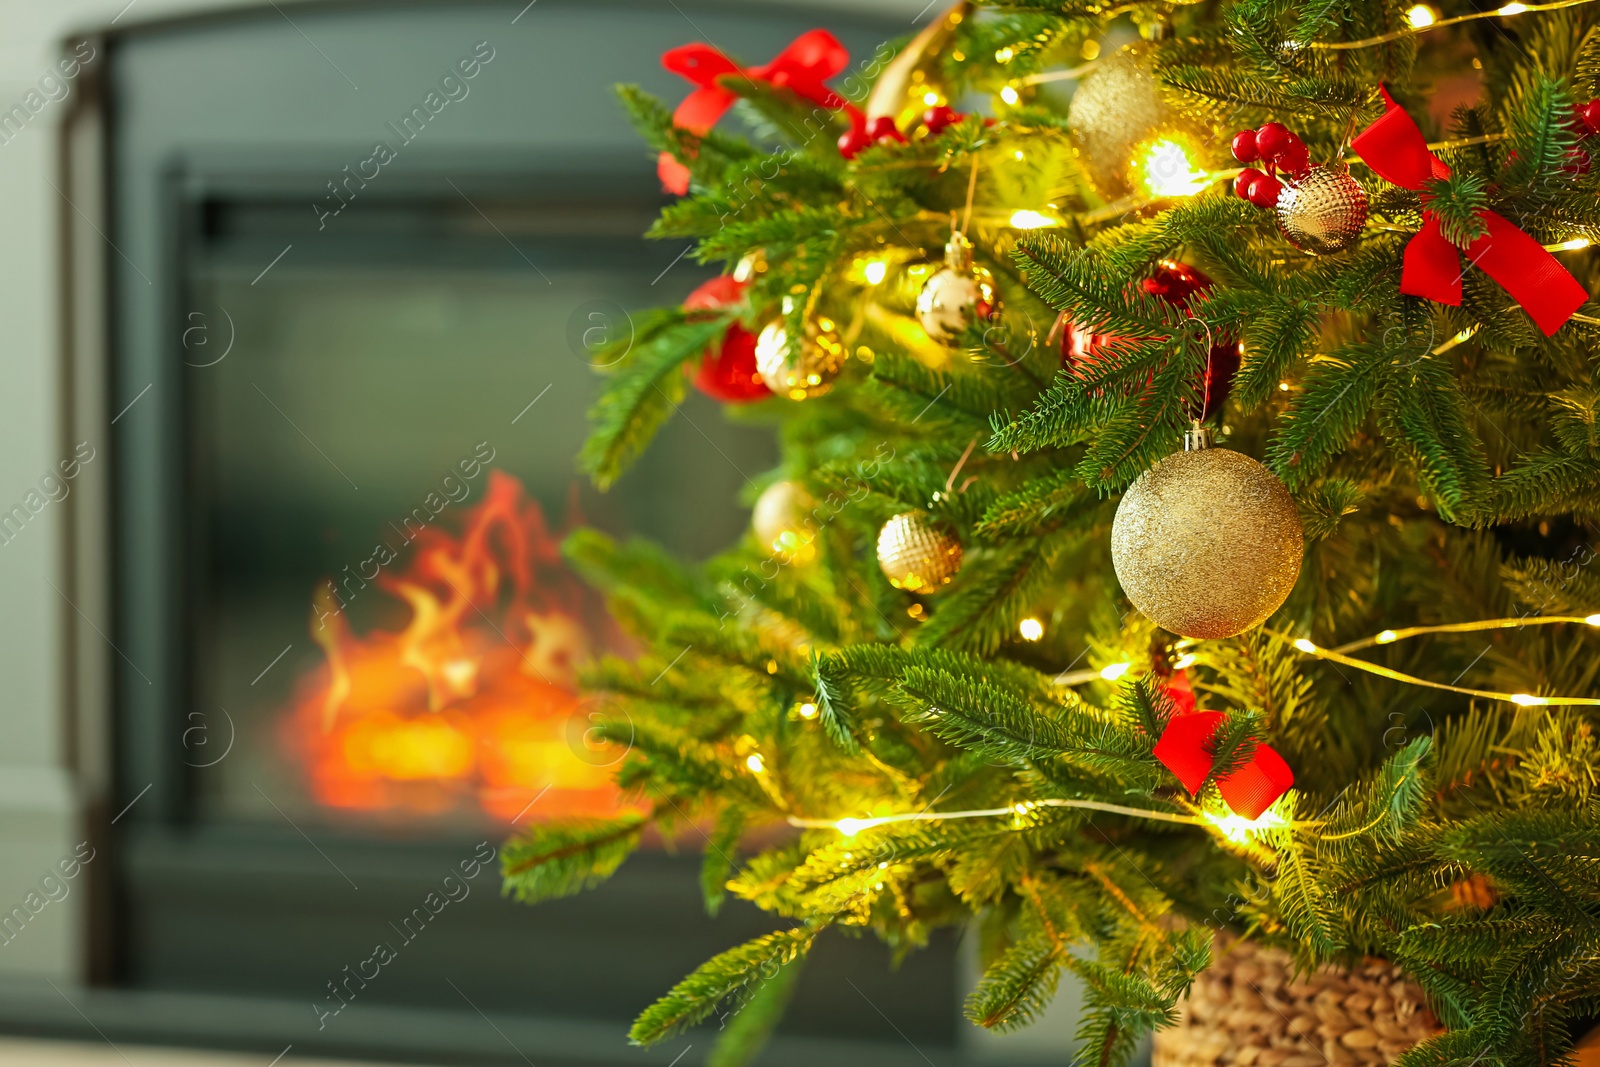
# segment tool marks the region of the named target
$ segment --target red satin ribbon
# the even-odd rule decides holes
[[[1469,265],[1476,265],[1502,286],[1528,313],[1546,336],[1554,334],[1588,298],[1588,293],[1560,263],[1534,239],[1497,213],[1485,208],[1478,213],[1488,230],[1466,248]],[[1352,147],[1373,171],[1391,183],[1421,193],[1429,179],[1449,177],[1449,167],[1428,150],[1426,141],[1413,119],[1393,101],[1386,88],[1380,86],[1388,111],[1352,141]],[[1405,249],[1400,292],[1453,306],[1461,306],[1463,272],[1458,248],[1444,237],[1438,217],[1426,209],[1428,198],[1424,194],[1424,226]]]
[[[672,49],[663,55],[663,67],[699,86],[675,109],[674,124],[696,133],[706,133],[737,99],[737,94],[718,85],[718,78],[729,73],[779,86],[830,109],[843,108],[845,101],[824,83],[844,69],[848,61],[848,51],[829,32],[819,29],[802,34],[767,64],[744,69],[709,44],[695,43]]]
[[[1154,748],[1154,756],[1174,774],[1191,794],[1198,794],[1214,765],[1212,740],[1226,717],[1221,712],[1200,711],[1173,715]],[[1227,776],[1216,779],[1219,792],[1231,810],[1247,819],[1257,819],[1294,784],[1293,773],[1281,756],[1268,745],[1258,743],[1250,760]]]
[[[786,88],[803,98],[833,110],[848,107],[847,102],[824,83],[846,67],[849,53],[829,32],[819,29],[802,34],[767,64],[744,68],[709,44],[695,43],[672,49],[662,56],[663,67],[698,86],[677,107],[673,116],[674,125],[696,134],[706,134],[739,97],[719,84],[719,77],[733,75]],[[689,171],[681,162],[665,151],[658,159],[658,174],[667,190],[682,195],[688,191]]]

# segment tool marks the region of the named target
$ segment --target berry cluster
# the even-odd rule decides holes
[[[898,129],[892,116],[879,116],[869,120],[859,112],[851,111],[852,128],[838,138],[838,148],[844,159],[854,159],[860,152],[873,145],[890,142],[905,143],[908,137]],[[927,136],[935,136],[948,127],[961,121],[965,116],[943,104],[927,108],[920,118],[920,124],[927,129]]]
[[[1242,130],[1232,139],[1232,153],[1242,163],[1263,162],[1267,169],[1248,168],[1235,178],[1234,193],[1259,207],[1270,208],[1276,205],[1282,186],[1275,173],[1280,170],[1293,178],[1303,177],[1309,169],[1308,152],[1302,140],[1281,123],[1268,122],[1256,130]]]

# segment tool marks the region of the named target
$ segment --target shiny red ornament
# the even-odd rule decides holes
[[[874,142],[864,127],[853,127],[839,136],[837,143],[840,154],[847,160],[853,159],[862,151]]]
[[[756,337],[735,320],[728,326],[721,339],[709,344],[697,367],[686,363],[684,371],[702,392],[722,402],[739,403],[763,399],[772,395],[759,372],[755,355]],[[689,313],[722,311],[740,302],[748,285],[726,274],[711,279],[692,292],[683,303],[684,310]]]
[[[1263,172],[1254,168],[1247,168],[1237,175],[1233,184],[1234,195],[1253,203],[1252,192],[1253,186],[1256,180],[1265,176]]]
[[[1233,137],[1231,147],[1234,158],[1240,162],[1246,163],[1253,162],[1261,158],[1254,130],[1242,130]]]
[[[1278,164],[1282,170],[1296,178],[1302,177],[1309,170],[1309,158],[1308,151],[1304,143],[1297,137],[1291,134],[1291,141],[1276,157]]]
[[[1275,207],[1283,188],[1282,183],[1272,175],[1266,174],[1261,174],[1258,179],[1252,182],[1249,190],[1251,203],[1262,208],[1271,208]]]
[[[1600,133],[1600,98],[1588,102],[1577,109],[1578,118],[1586,129],[1586,135],[1592,135]]]
[[[1291,133],[1283,124],[1275,122],[1267,122],[1256,131],[1255,142],[1262,159],[1272,160],[1290,143]]]
[[[1231,390],[1231,384],[1242,362],[1242,349],[1238,342],[1217,338],[1209,353],[1204,379],[1202,405],[1198,418],[1204,419],[1221,410]],[[1214,283],[1208,276],[1193,266],[1175,261],[1166,260],[1159,262],[1153,275],[1140,283],[1144,291],[1175,306],[1183,307],[1194,294],[1208,290]],[[1115,335],[1097,334],[1067,319],[1063,324],[1060,344],[1063,368],[1071,370],[1090,369],[1100,358],[1102,349],[1115,343]]]
[[[928,131],[929,136],[936,136],[945,129],[962,121],[966,115],[955,111],[947,105],[936,105],[926,109],[921,116],[921,121]]]

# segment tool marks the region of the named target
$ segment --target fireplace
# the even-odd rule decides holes
[[[588,656],[628,653],[627,642],[558,552],[563,533],[580,525],[657,540],[682,557],[705,558],[743,534],[750,480],[775,457],[769,429],[735,422],[695,393],[639,466],[605,495],[576,474],[599,337],[631,330],[631,310],[679,298],[707,275],[679,246],[640,239],[664,200],[653,171],[608,95],[611,82],[636,81],[674,100],[683,91],[656,64],[665,48],[705,36],[732,54],[761,59],[820,20],[798,7],[544,2],[539,4],[310,6],[132,29],[109,39],[101,96],[110,226],[104,248],[111,311],[102,431],[111,445],[107,675],[113,790],[101,819],[106,878],[95,941],[100,981],[167,1007],[128,1015],[128,1030],[154,1038],[453,1062],[629,1063],[624,1022],[709,954],[771,928],[768,918],[734,906],[713,922],[698,902],[697,842],[647,849],[598,894],[530,909],[500,899],[492,850],[520,824],[561,814],[603,814],[627,805],[608,778],[621,753],[597,742],[574,673]],[[955,1060],[958,996],[954,945],[935,944],[923,966],[890,975],[885,950],[867,940],[820,947],[772,1061],[923,1062],[895,1028]],[[910,28],[897,20],[838,15],[820,19],[858,54]],[[690,1034],[661,1060],[697,1045],[684,1063],[700,1062],[710,1038]]]

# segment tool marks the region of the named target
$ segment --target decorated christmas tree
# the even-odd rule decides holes
[[[817,30],[755,67],[693,44],[663,58],[693,85],[677,105],[620,89],[675,201],[652,229],[725,269],[681,306],[643,313],[611,353],[583,465],[608,486],[697,387],[780,436],[783,462],[752,488],[753,534],[702,567],[585,531],[566,548],[643,650],[590,667],[623,784],[645,815],[540,826],[505,849],[507,889],[529,903],[576,892],[610,877],[651,829],[703,848],[706,907],[737,896],[771,912],[773,932],[715,956],[639,1016],[630,1036],[647,1045],[714,1017],[723,1021],[715,1063],[748,1063],[777,1019],[810,947],[831,928],[872,932],[908,960],[939,926],[975,930],[986,971],[966,1004],[971,1022],[1004,1031],[1035,1020],[1068,970],[1086,986],[1079,1061],[1118,1064],[1154,1029],[1158,1063],[1556,1064],[1600,1008],[1600,757],[1592,727],[1600,693],[1600,590],[1587,540],[1600,510],[1600,318],[1587,305],[1600,233],[1600,7],[1588,1],[1437,8],[1382,0],[1246,0],[1196,3],[1018,0],[947,10],[916,35],[855,59]]]

